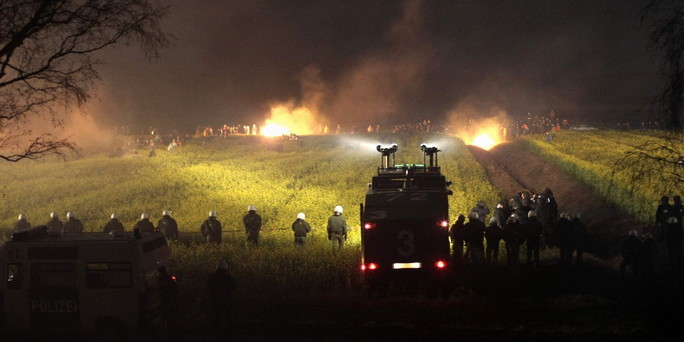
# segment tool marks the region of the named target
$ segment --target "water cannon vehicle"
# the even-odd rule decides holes
[[[449,227],[449,216],[448,197],[453,192],[448,188],[451,184],[441,172],[438,162],[438,148],[421,145],[424,159],[422,164],[395,164],[395,154],[399,148],[396,144],[386,147],[378,145],[376,149],[382,155],[381,164],[369,185],[364,204],[361,205],[361,231],[362,253],[361,268],[370,293],[393,281],[414,280],[438,283],[446,280],[449,268],[450,252],[448,231]]]

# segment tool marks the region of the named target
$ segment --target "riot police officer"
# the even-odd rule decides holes
[[[209,212],[209,217],[202,224],[200,229],[202,234],[205,238],[208,243],[213,243],[217,244],[222,242],[222,227],[221,223],[217,218],[217,211],[213,210]]]
[[[160,232],[168,239],[177,240],[179,234],[178,230],[178,226],[176,221],[171,215],[171,210],[164,210],[162,214],[162,218],[158,222],[157,227]]]
[[[76,218],[74,213],[70,211],[66,213],[67,220],[64,224],[62,231],[62,233],[78,233],[83,232],[84,228],[82,222],[78,219]]]
[[[294,242],[295,246],[300,247],[305,245],[307,233],[311,232],[311,228],[309,224],[305,219],[305,213],[298,213],[295,220],[292,225],[292,229],[294,233]]]
[[[105,233],[113,234],[122,233],[124,232],[124,227],[122,223],[118,220],[118,217],[116,213],[112,213],[110,216],[110,220],[106,223],[103,229]]]
[[[487,245],[486,248],[486,256],[485,256],[487,264],[496,264],[498,259],[499,249],[499,244],[502,237],[502,228],[498,226],[496,217],[492,217],[489,222],[489,226],[485,229],[485,237]]]
[[[18,220],[15,222],[14,227],[14,232],[17,232],[31,228],[31,224],[30,223],[27,219],[26,215],[22,213],[18,216]]]
[[[347,228],[346,219],[342,216],[343,210],[342,206],[338,205],[334,209],[333,215],[329,217],[327,227],[328,238],[332,243],[332,248],[333,252],[337,251],[342,249],[344,243],[347,239]]]
[[[149,220],[149,215],[146,213],[142,213],[139,221],[137,221],[133,229],[138,231],[142,233],[145,232],[154,232],[155,229],[153,224]]]
[[[247,236],[247,242],[257,247],[259,242],[259,237],[262,225],[262,219],[260,215],[256,213],[256,205],[248,205],[248,212],[243,218],[243,222]]]
[[[45,224],[48,228],[49,231],[56,232],[61,232],[63,227],[63,223],[59,218],[57,212],[51,212],[50,215],[50,220]]]

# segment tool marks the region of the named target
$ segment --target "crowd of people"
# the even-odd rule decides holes
[[[668,196],[663,196],[656,210],[655,219],[655,230],[647,230],[641,235],[636,229],[630,230],[627,237],[620,243],[620,250],[623,260],[619,266],[623,277],[629,268],[636,278],[646,281],[650,279],[654,272],[656,259],[659,250],[658,243],[662,245],[666,251],[670,272],[675,275],[680,275],[682,271],[682,246],[684,230],[684,206],[679,195],[673,197],[674,203],[670,203]]]
[[[586,226],[582,221],[582,213],[577,213],[572,217],[567,213],[558,213],[558,206],[551,189],[547,188],[542,192],[533,195],[527,191],[519,192],[508,201],[500,201],[492,213],[483,201],[478,202],[470,211],[467,223],[465,215],[459,215],[457,220],[450,229],[453,257],[458,261],[467,261],[477,264],[493,265],[498,262],[500,241],[504,242],[508,266],[514,267],[520,264],[520,248],[525,245],[526,265],[533,268],[539,267],[539,257],[540,249],[556,245],[560,248],[561,265],[565,267],[571,266],[573,255],[576,255],[576,261],[581,263],[586,241]],[[487,220],[489,213],[492,217]]]
[[[148,213],[142,213],[139,220],[135,224],[131,230],[136,234],[155,232],[161,232],[167,239],[176,240],[180,237],[177,221],[172,217],[172,211],[167,209],[162,212],[162,216],[155,226],[150,220]],[[338,205],[333,210],[333,214],[328,218],[327,227],[328,239],[332,244],[333,251],[341,250],[348,237],[349,228],[343,215],[343,207]],[[256,205],[248,205],[247,212],[242,219],[247,238],[246,242],[252,246],[258,246],[262,229],[262,218],[257,212]],[[67,221],[62,223],[57,212],[50,213],[50,218],[45,224],[50,232],[63,234],[68,233],[79,233],[84,231],[83,225],[70,210],[66,215]],[[223,227],[218,218],[218,213],[215,209],[208,213],[208,217],[201,225],[199,231],[207,243],[218,244],[222,243]],[[306,246],[307,236],[313,229],[306,220],[305,213],[299,212],[291,226],[294,236],[294,245],[298,247]],[[116,213],[112,213],[109,220],[102,229],[103,232],[115,236],[123,234],[125,229]],[[14,225],[13,232],[19,232],[33,227],[26,215],[21,213]]]

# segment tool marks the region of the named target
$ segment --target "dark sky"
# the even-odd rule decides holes
[[[261,123],[268,113],[269,104],[287,101],[312,108],[329,122],[371,121],[390,122],[442,119],[450,112],[466,103],[483,115],[496,107],[512,115],[544,114],[551,110],[567,117],[616,118],[637,114],[660,89],[657,54],[648,49],[648,28],[640,24],[641,1],[435,1],[331,0],[303,1],[281,0],[172,0],[171,11],[164,21],[165,29],[176,37],[173,47],[163,51],[160,59],[149,61],[134,47],[120,46],[103,54],[102,78],[92,112],[99,116],[134,125],[192,129],[198,125]]]

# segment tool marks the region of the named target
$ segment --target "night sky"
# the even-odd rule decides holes
[[[543,115],[552,110],[564,117],[618,120],[650,116],[645,111],[663,84],[658,75],[659,61],[657,53],[648,48],[648,28],[639,21],[644,1],[359,1],[321,0],[317,1],[261,0],[238,1],[214,0],[173,0],[170,12],[164,20],[165,30],[174,35],[173,46],[163,51],[160,59],[149,60],[134,46],[120,45],[102,52],[101,81],[90,104],[90,112],[107,123],[192,130],[198,125],[262,123],[273,103],[291,101],[291,105],[311,107],[322,120],[330,123],[413,122],[425,119],[444,120],[448,113],[464,106],[472,109],[471,115],[488,115],[496,109],[515,117],[530,113]]]

